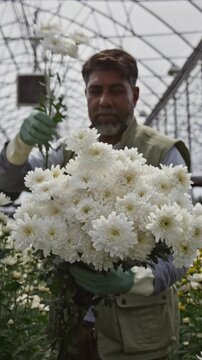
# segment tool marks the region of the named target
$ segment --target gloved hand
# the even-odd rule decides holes
[[[54,134],[56,134],[56,129],[55,131],[56,124],[52,119],[48,117],[45,113],[37,111],[33,111],[24,121],[20,129],[19,134],[19,135],[21,139],[25,144],[35,146],[33,145],[40,144],[46,144],[52,139]]]
[[[123,271],[120,267],[116,270],[113,269],[108,272],[104,274],[98,271],[97,272],[89,270],[87,270],[73,264],[70,271],[76,282],[80,286],[86,290],[92,293],[99,295],[108,295],[113,294],[117,295],[129,292],[129,291],[134,284],[134,273],[131,271]]]

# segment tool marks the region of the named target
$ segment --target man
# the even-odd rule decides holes
[[[134,266],[130,271],[124,272],[120,269],[109,273],[105,276],[99,273],[93,273],[75,266],[72,267],[72,273],[77,283],[87,290],[97,295],[114,294],[114,302],[112,307],[105,306],[101,303],[96,308],[96,319],[95,324],[96,330],[97,346],[100,359],[107,360],[166,360],[171,358],[178,341],[178,301],[175,289],[172,285],[184,274],[184,270],[175,269],[171,259],[165,262],[159,259],[158,264],[150,263],[147,268]],[[82,72],[86,87],[86,95],[91,126],[97,128],[100,135],[99,140],[113,145],[117,149],[136,147],[147,160],[148,164],[159,166],[160,163],[177,165],[182,164],[189,168],[190,162],[188,150],[182,141],[169,138],[146,126],[138,125],[134,116],[134,111],[139,95],[139,89],[136,85],[138,73],[136,61],[130,54],[118,49],[111,49],[102,51],[92,56],[83,66]],[[27,172],[37,166],[42,166],[42,160],[38,157],[29,155],[34,144],[44,144],[51,140],[55,130],[55,124],[44,114],[35,112],[25,119],[16,137],[8,143],[2,151],[0,161],[0,188],[4,191],[15,192],[24,190],[23,178]],[[49,163],[64,165],[72,156],[61,148],[49,157]],[[91,354],[84,355],[84,347],[80,344],[81,350],[78,359],[98,359],[94,347]],[[92,311],[85,316],[85,323],[94,328],[94,319]],[[91,337],[89,349],[94,341]]]

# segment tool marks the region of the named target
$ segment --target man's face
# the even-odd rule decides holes
[[[139,87],[132,88],[129,82],[116,71],[95,70],[91,73],[86,88],[86,93],[89,117],[92,124],[98,131],[102,137],[110,137],[121,135],[133,117],[134,108],[138,99],[139,93]]]

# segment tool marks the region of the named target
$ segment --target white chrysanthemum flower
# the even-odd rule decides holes
[[[63,216],[63,209],[64,203],[62,207],[60,202],[52,200],[46,203],[41,207],[40,212],[42,216]]]
[[[84,128],[77,131],[73,131],[68,137],[69,138],[65,140],[67,150],[70,150],[77,153],[78,154],[86,150],[91,145],[94,143],[96,143],[99,136],[99,135],[96,129],[92,128],[93,129],[85,128]]]
[[[88,249],[88,251],[82,254],[81,259],[81,261],[89,265],[93,265],[95,270],[97,271],[101,271],[103,270],[108,271],[108,270],[113,268],[114,266],[115,260],[109,256],[103,251],[92,250],[92,248]]]
[[[75,215],[77,219],[84,223],[95,218],[96,218],[97,211],[98,205],[92,198],[87,197],[83,199],[82,199],[76,207],[75,210]]]
[[[202,214],[202,204],[198,202],[198,204],[197,202],[193,208],[193,215],[197,216],[201,216]]]
[[[38,220],[35,214],[31,219],[25,212],[24,216],[24,220],[20,219],[20,218],[11,224],[13,230],[11,236],[15,243],[15,246],[20,249],[25,249],[32,246],[37,240],[38,236]]]
[[[187,242],[183,240],[185,239],[182,237],[180,242],[178,238],[178,240],[177,244],[175,244],[174,248],[174,252],[173,254],[174,258],[173,262],[176,267],[180,268],[184,266],[186,267],[190,267],[193,263],[193,262],[196,257],[196,248],[195,250],[191,241]]]
[[[42,47],[46,50],[50,50],[52,52],[56,54],[67,55],[71,57],[76,58],[78,55],[78,48],[75,42],[71,39],[69,39],[59,35],[53,35],[51,36],[45,37],[41,43]]]
[[[111,145],[104,143],[98,143],[98,142],[90,145],[86,150],[80,157],[80,161],[82,164],[82,166],[101,173],[106,172],[107,174],[109,170],[113,165],[114,163],[113,150]]]
[[[144,231],[138,230],[138,243],[134,245],[134,246],[130,251],[130,259],[142,261],[144,261],[149,258],[149,256],[154,248],[156,244],[155,245],[155,240],[153,236],[148,231]]]
[[[0,259],[0,263],[8,266],[12,266],[16,264],[18,261],[17,255],[16,254],[13,256],[10,255],[2,259]]]
[[[97,189],[96,178],[94,173],[88,169],[80,169],[80,168],[75,171],[71,178],[71,186],[72,184],[75,189]]]
[[[14,219],[20,219],[24,220],[25,213],[26,214],[31,218],[35,215],[37,214],[37,217],[40,217],[41,212],[40,211],[41,207],[40,207],[38,202],[34,200],[33,194],[31,197],[30,195],[29,201],[25,200],[27,201],[22,202],[21,206],[17,207],[14,214]]]
[[[201,247],[202,249],[202,215],[199,216],[193,219],[191,229],[190,239],[194,242],[195,246],[200,249]]]
[[[61,168],[59,165],[53,166],[55,165],[52,165],[50,171],[50,176],[51,176],[55,179],[57,179],[61,177],[63,177],[65,170],[65,168]]]
[[[173,187],[173,185],[170,178],[169,177],[166,173],[159,169],[157,169],[156,173],[152,175],[150,182],[151,181],[152,188],[153,186],[155,190],[158,194],[159,192],[166,196],[172,189]]]
[[[130,193],[121,198],[117,198],[117,200],[115,206],[117,213],[125,213],[130,220],[134,222],[138,221],[140,213],[139,212],[140,208],[139,204],[140,205],[135,194],[131,193]]]
[[[166,173],[171,180],[173,184],[173,187],[176,187],[183,192],[186,192],[190,190],[191,188],[192,181],[191,180],[191,174],[189,173],[188,172],[186,167],[182,165],[178,165],[173,167],[172,165],[169,166],[161,165],[161,169]]]
[[[11,199],[2,192],[0,192],[0,206],[6,205],[10,203],[11,203]]]
[[[168,202],[169,203],[171,204],[175,202],[179,207],[183,209],[183,208],[191,212],[193,207],[192,199],[190,194],[188,193],[183,193],[176,190],[178,189],[174,189],[169,193]]]
[[[32,295],[31,298],[32,299],[31,304],[31,309],[38,308],[41,301],[41,299],[38,295],[34,294],[36,295]]]
[[[32,190],[37,186],[42,183],[47,181],[51,179],[51,177],[50,170],[48,169],[43,170],[42,168],[35,168],[35,170],[33,170],[29,171],[25,177],[25,186],[31,190]]]
[[[142,173],[142,169],[139,165],[135,165],[135,166],[131,163],[127,163],[123,166],[118,166],[114,169],[114,173],[113,175],[116,180],[117,187],[119,188],[120,194],[121,195],[125,195],[125,193],[129,192],[135,189],[135,188],[137,184],[140,179]]]
[[[45,255],[49,254],[50,250],[51,251],[55,254],[57,251],[57,249],[63,247],[66,235],[68,231],[68,227],[66,222],[62,217],[58,216],[54,216],[50,217],[46,217],[42,219],[39,220],[38,225],[38,232],[40,233],[40,237],[38,240],[38,244],[35,243],[35,248],[39,248],[38,249],[42,248],[44,252]]]
[[[202,282],[202,273],[195,273],[191,275],[187,275],[187,279],[190,281],[198,282]]]
[[[107,253],[112,257],[116,256],[122,259],[129,254],[130,249],[137,241],[136,233],[133,232],[133,222],[129,221],[125,214],[122,213],[117,215],[114,211],[106,218],[100,215],[100,218],[92,221],[92,230],[88,232],[92,238],[93,245],[95,249],[99,251],[103,250]]]
[[[143,154],[138,152],[137,148],[131,148],[125,147],[124,150],[123,150],[127,158],[129,158],[130,161],[134,162],[138,162],[140,164],[144,165],[146,163],[146,159],[144,157],[143,159]]]
[[[58,188],[59,183],[58,181],[50,180],[42,183],[34,187],[34,188],[32,191],[34,198],[38,201],[46,201],[52,198],[52,196],[53,198],[55,193],[58,194],[59,186]]]
[[[118,189],[116,186],[116,182],[114,178],[112,177],[113,175],[113,173],[109,175],[111,176],[98,176],[96,179],[96,183],[97,185],[93,193],[94,195],[95,200],[100,204],[104,204],[107,206],[114,206],[115,203],[118,195],[119,195]],[[99,190],[99,191],[97,190],[98,188]]]
[[[146,227],[154,235],[156,243],[160,241],[158,240],[165,240],[169,245],[174,241],[181,235],[182,231],[181,227],[182,217],[180,213],[180,208],[175,204],[170,206],[165,205],[160,208],[156,208],[156,211],[151,213],[148,218],[149,222]]]
[[[60,33],[61,31],[61,30],[58,24],[50,22],[49,22],[42,24],[38,25],[34,25],[35,30],[35,34],[37,37],[44,38],[44,37],[56,35]]]
[[[137,182],[135,189],[135,193],[137,200],[141,201],[142,204],[147,203],[149,203],[153,197],[154,198],[156,195],[156,193],[155,193],[153,188],[152,188],[149,183],[148,185],[144,176],[142,176]]]
[[[83,243],[83,242],[85,238],[85,234],[82,229],[80,225],[80,224],[75,223],[72,223],[68,224],[68,230],[64,238],[63,246],[59,248],[55,249],[55,253],[65,260],[69,262],[69,263],[73,263],[77,261],[80,261],[80,257],[79,244]]]
[[[87,44],[89,43],[89,39],[83,32],[77,31],[76,30],[69,35],[69,36],[75,43],[79,45],[80,44]]]
[[[89,236],[85,236],[83,240],[80,245],[79,249],[82,255],[81,256],[81,261],[86,264],[89,265],[93,265],[95,269],[99,271],[106,270],[106,271],[113,267],[115,262],[117,261],[117,259],[109,256],[104,250],[98,251],[97,251],[93,245],[92,241]]]
[[[65,173],[69,175],[70,176],[76,172],[78,167],[78,158],[77,156],[74,158],[70,159],[66,165],[65,166]]]

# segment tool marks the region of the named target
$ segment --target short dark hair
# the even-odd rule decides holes
[[[103,50],[95,54],[88,59],[84,64],[82,68],[82,75],[84,80],[86,84],[88,83],[90,74],[96,70],[104,70],[108,71],[113,70],[117,71],[125,78],[129,81],[132,87],[134,87],[136,83],[138,76],[138,71],[136,59],[132,55],[121,49],[114,49],[109,49]]]

